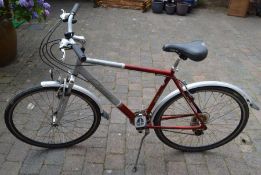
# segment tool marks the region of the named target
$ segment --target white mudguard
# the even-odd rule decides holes
[[[200,87],[216,86],[221,87],[225,87],[233,90],[239,93],[246,101],[249,105],[251,107],[254,109],[259,110],[259,108],[255,103],[250,96],[246,94],[243,90],[236,86],[228,83],[216,81],[201,81],[203,82],[198,82],[186,85],[188,90]],[[165,97],[158,103],[157,104],[154,109],[152,116],[152,121],[153,121],[155,116],[159,110],[167,101],[175,96],[179,95],[180,93],[180,91],[179,90],[175,90]],[[182,88],[185,90],[185,87]]]
[[[86,89],[80,86],[76,85],[74,85],[73,88],[74,90],[79,91],[84,94],[88,96],[93,100],[96,102],[100,109],[101,113],[102,116],[107,119],[109,118],[108,114],[102,109],[102,106],[98,98],[92,93]],[[44,87],[63,87],[64,85],[59,82],[55,81],[43,81],[42,83],[41,81],[41,86]]]

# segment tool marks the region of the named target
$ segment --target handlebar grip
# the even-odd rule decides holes
[[[73,46],[72,44],[72,47],[78,57],[81,62],[85,62],[86,60],[86,56],[85,55],[79,46],[79,45],[74,44]]]
[[[71,13],[77,14],[75,13],[78,11],[79,7],[79,3],[75,3],[71,11]]]

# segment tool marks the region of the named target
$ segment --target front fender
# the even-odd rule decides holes
[[[86,89],[80,86],[74,84],[73,89],[77,91],[79,91],[84,94],[88,96],[96,102],[100,109],[101,113],[101,114],[104,118],[108,119],[108,115],[102,108],[102,106],[98,98],[92,93]],[[41,81],[41,86],[44,87],[63,87],[64,85],[59,82],[55,81],[43,81],[42,83]]]
[[[249,105],[251,107],[257,110],[259,110],[259,108],[249,95],[246,94],[243,90],[236,86],[228,83],[216,81],[201,81],[203,82],[198,82],[190,84],[187,85],[188,90],[195,88],[202,87],[212,86],[225,87],[233,90],[239,93],[246,101]],[[152,121],[153,121],[155,116],[159,110],[167,101],[175,96],[179,95],[180,93],[180,91],[179,90],[175,90],[162,99],[155,107],[152,116]],[[185,87],[182,88],[185,90]]]

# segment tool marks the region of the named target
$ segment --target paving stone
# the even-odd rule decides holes
[[[139,149],[140,142],[142,137],[142,135],[133,135],[135,136],[128,134],[127,133],[126,142],[126,147],[129,149]]]
[[[83,144],[79,144],[75,145],[66,149],[66,156],[69,155],[84,155],[86,152],[87,151],[87,147]]]
[[[14,144],[16,140],[16,139],[12,134],[8,132],[6,132],[2,133],[2,135],[0,137],[0,142],[7,143],[9,143]]]
[[[143,88],[143,98],[150,100],[152,100],[154,95],[156,94],[156,92],[155,88]]]
[[[160,144],[164,145],[163,144],[158,138],[155,133],[156,132],[150,132],[150,133],[146,138],[146,143],[151,143]]]
[[[219,156],[217,156],[214,154],[206,154],[205,156],[209,172],[212,175],[229,175],[229,171],[223,158]]]
[[[116,92],[120,94],[124,94],[128,93],[128,85],[127,87],[128,84],[129,83],[124,81],[128,81],[126,80],[123,81],[126,83],[122,83],[125,85],[121,85],[121,84],[116,86],[115,91]]]
[[[93,137],[107,137],[108,130],[108,126],[104,125],[100,125],[96,131],[92,136]]]
[[[142,95],[142,91],[132,90],[131,89],[128,93],[128,96],[131,97],[141,97]]]
[[[110,133],[108,137],[107,147],[107,151],[105,152],[110,153],[114,153],[123,154],[125,150],[125,140],[124,135],[123,135],[120,133]]]
[[[29,164],[24,163],[21,168],[19,174],[24,175],[36,175],[40,173],[40,168],[41,170],[42,165],[41,163],[37,163]]]
[[[88,148],[87,150],[86,157],[85,155],[86,162],[91,163],[89,164],[93,163],[95,164],[100,163],[104,163],[105,159],[106,152],[105,148]]]
[[[177,175],[175,174],[182,175],[188,175],[188,172],[185,162],[168,162],[167,167],[168,169],[167,174],[170,175]]]
[[[153,175],[166,174],[167,170],[166,171],[164,160],[162,158],[150,157],[146,157],[145,162],[145,167],[146,175]]]
[[[112,133],[117,133],[120,134],[118,133],[125,134],[126,130],[126,124],[117,124],[111,123],[109,127],[109,132]]]
[[[232,142],[231,142],[227,143],[227,144],[212,150],[210,150],[208,151],[217,155],[217,156],[221,156],[225,158],[229,158],[242,159],[242,154],[241,150],[239,146]]]
[[[126,78],[120,78],[116,80],[116,84],[119,85],[128,85],[128,79]],[[121,92],[127,92],[128,88],[127,90],[124,90],[124,87],[122,90],[119,86],[118,91],[120,88]]]
[[[130,84],[129,87],[129,91],[140,91],[141,89],[141,84]]]
[[[261,168],[249,168],[249,171],[251,175],[259,175],[261,171]]]
[[[126,119],[125,115],[120,112],[117,108],[113,108],[112,110],[110,122],[113,123],[118,123],[122,124],[126,123]]]
[[[0,154],[0,155],[0,169],[2,165],[5,161],[6,157],[6,155],[2,154]]]
[[[65,155],[65,150],[63,149],[57,149],[53,150],[49,150],[46,156],[46,158],[44,162],[45,164],[58,165],[62,165],[64,161]]]
[[[127,149],[125,155],[125,164],[128,165],[133,165],[135,164],[138,152],[138,150],[134,149]],[[144,164],[144,157],[145,159],[144,152],[144,148],[142,148],[141,151],[138,162],[138,165],[140,165]]]
[[[261,162],[261,153],[254,152],[252,153],[245,153],[243,156],[244,159],[249,167],[260,168]]]
[[[195,165],[188,164],[187,166],[188,170],[188,174],[191,175],[208,175],[209,173],[206,165],[204,164],[193,164]]]
[[[175,162],[185,162],[185,160],[184,153],[180,151],[174,149],[164,145],[164,157],[166,161]]]
[[[103,164],[86,163],[85,163],[84,168],[82,174],[83,175],[102,175],[103,173]]]
[[[82,144],[86,144],[88,148],[89,147],[102,148],[106,147],[107,142],[107,138],[105,137],[92,137],[86,140],[87,141],[82,142]]]
[[[142,109],[142,98],[140,97],[128,97],[128,105],[130,109],[134,109],[137,110]]]
[[[17,175],[21,166],[21,163],[17,162],[11,162],[7,161],[5,162],[1,165],[0,174],[3,175],[7,174],[10,175]]]
[[[66,156],[64,161],[63,170],[63,171],[67,172],[65,171],[81,171],[83,167],[83,164],[84,156],[74,155],[69,155],[71,156]]]
[[[146,143],[144,144],[145,156],[148,157],[158,157],[158,158],[162,157],[164,151],[164,147],[163,144],[150,143]]]
[[[6,77],[2,76],[0,80],[0,84],[6,84],[11,82],[14,78],[15,77]]]
[[[106,170],[123,170],[124,168],[124,155],[122,154],[106,154],[105,167]]]
[[[241,160],[230,159],[228,158],[225,160],[226,162],[231,175],[243,175],[250,174],[247,164]]]
[[[257,152],[261,153],[261,140],[254,140],[253,143],[254,147],[255,147]]]
[[[12,147],[7,157],[7,160],[12,161],[18,161],[22,162],[25,158],[27,156],[29,148],[30,148],[30,145],[29,145],[25,143],[23,143],[19,141],[17,141]]]
[[[124,174],[124,170],[105,170],[103,174],[104,175],[112,175],[110,174],[117,175],[123,175]]]
[[[34,164],[39,165],[43,164],[44,161],[46,156],[45,152],[40,150],[29,150],[27,156],[24,161],[23,163],[26,164]]]
[[[205,157],[200,153],[184,153],[184,156],[187,164],[205,164],[206,162]]]
[[[127,165],[125,168],[125,175],[134,175],[132,174],[139,175],[144,175],[145,173],[145,169],[144,165],[139,165],[137,166],[137,170],[134,174],[133,169],[134,165]]]
[[[61,175],[82,175],[82,171],[62,171]]]
[[[12,144],[8,143],[0,143],[0,154],[8,154],[11,148],[12,148]]]
[[[60,175],[62,167],[58,165],[43,165],[43,166],[40,171],[40,175]]]

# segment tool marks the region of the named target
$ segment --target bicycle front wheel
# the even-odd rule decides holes
[[[56,114],[58,105],[62,94],[60,89],[56,87],[36,87],[23,92],[13,98],[8,105],[5,112],[5,122],[7,127],[13,135],[22,141],[35,146],[50,148],[59,148],[71,146],[80,142],[88,138],[95,132],[99,125],[101,118],[100,110],[95,102],[91,98],[80,92],[75,90],[72,90],[63,116],[57,124],[52,123]]]
[[[193,152],[209,150],[223,145],[235,138],[244,128],[248,120],[249,114],[249,109],[245,100],[236,91],[223,87],[210,86],[212,87],[203,87],[191,89],[190,92],[194,98],[194,100],[202,113],[201,118],[207,127],[206,131],[201,129],[194,130],[192,129],[188,130],[183,128],[184,129],[163,129],[159,128],[155,129],[156,134],[161,141],[173,148],[184,151]],[[154,121],[154,126],[176,126],[180,127],[185,126],[194,126],[199,125],[199,121],[196,118],[193,112],[185,100],[181,95],[177,95],[165,103],[160,109],[156,115]]]

